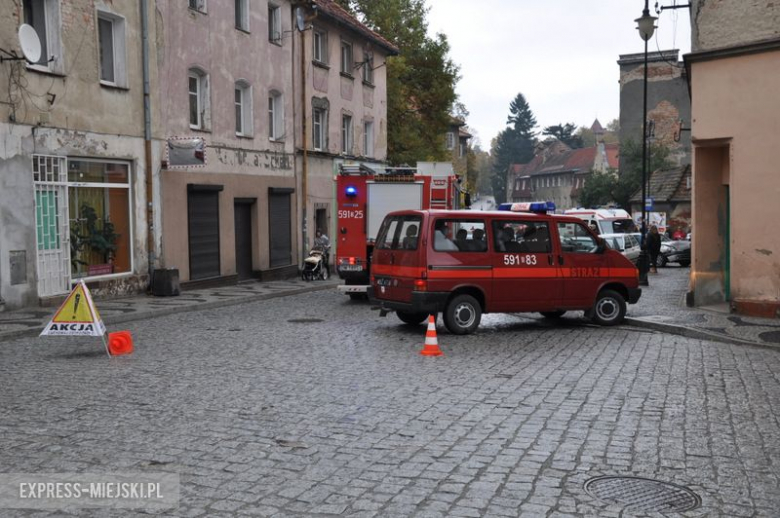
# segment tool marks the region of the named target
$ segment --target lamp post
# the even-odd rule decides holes
[[[644,42],[644,67],[643,90],[643,117],[642,140],[642,197],[641,201],[642,213],[642,226],[641,230],[642,240],[641,250],[638,262],[639,272],[639,285],[648,286],[649,260],[647,246],[647,152],[647,96],[648,74],[648,41],[654,33],[656,17],[650,16],[648,5],[649,0],[645,0],[644,9],[641,17],[636,20],[639,33]]]

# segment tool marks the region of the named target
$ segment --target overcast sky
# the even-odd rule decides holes
[[[589,127],[597,116],[603,126],[619,116],[619,70],[616,62],[620,54],[641,53],[644,47],[633,20],[641,16],[644,5],[643,0],[426,0],[430,8],[428,19],[430,33],[445,33],[451,46],[450,57],[460,68],[461,79],[456,90],[470,113],[467,123],[480,139],[483,149],[488,150],[492,139],[505,127],[510,103],[517,93],[523,93],[540,127],[567,122]],[[648,47],[648,51],[678,49],[681,55],[690,51],[690,29],[688,9],[664,10],[656,23],[658,28]],[[662,0],[659,5],[672,5],[675,0]],[[651,0],[649,7],[653,16],[655,0]]]

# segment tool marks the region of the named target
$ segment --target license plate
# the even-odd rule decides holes
[[[347,271],[356,272],[363,271],[363,266],[361,265],[341,265],[340,268],[341,271]]]

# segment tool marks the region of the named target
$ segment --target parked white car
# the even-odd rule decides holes
[[[627,258],[635,264],[637,263],[640,253],[640,240],[633,234],[614,233],[612,234],[603,234],[599,236],[604,239],[607,245],[611,248],[622,253]]]

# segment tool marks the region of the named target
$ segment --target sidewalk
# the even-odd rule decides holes
[[[740,343],[764,346],[780,347],[780,320],[740,316],[728,313],[728,304],[707,308],[690,308],[685,305],[685,295],[688,289],[690,269],[674,266],[658,269],[658,274],[649,274],[647,287],[642,287],[642,295],[638,303],[628,307],[626,324],[683,336],[732,343]]]
[[[780,348],[780,320],[754,318],[728,314],[725,306],[716,310],[685,307],[684,300],[688,285],[689,268],[669,267],[659,269],[659,274],[650,274],[648,287],[644,287],[639,304],[629,306],[625,324],[693,338]],[[187,291],[176,297],[155,297],[144,295],[117,299],[97,300],[96,305],[105,324],[113,331],[116,325],[124,322],[184,312],[227,306],[320,290],[332,289],[341,282],[338,278],[332,278],[327,281],[305,282],[299,279],[267,282],[251,282],[233,286]],[[0,312],[0,341],[23,336],[37,336],[53,315],[57,308],[30,308],[23,310]]]
[[[110,331],[116,331],[114,324],[172,314],[227,306],[320,290],[331,289],[341,282],[337,277],[324,281],[305,282],[299,279],[265,282],[249,282],[231,286],[183,291],[180,296],[168,297],[158,297],[143,295],[115,299],[95,300],[99,314]],[[0,312],[0,341],[25,336],[33,336],[38,335],[55,313],[57,307],[47,308],[36,307],[19,310]]]

